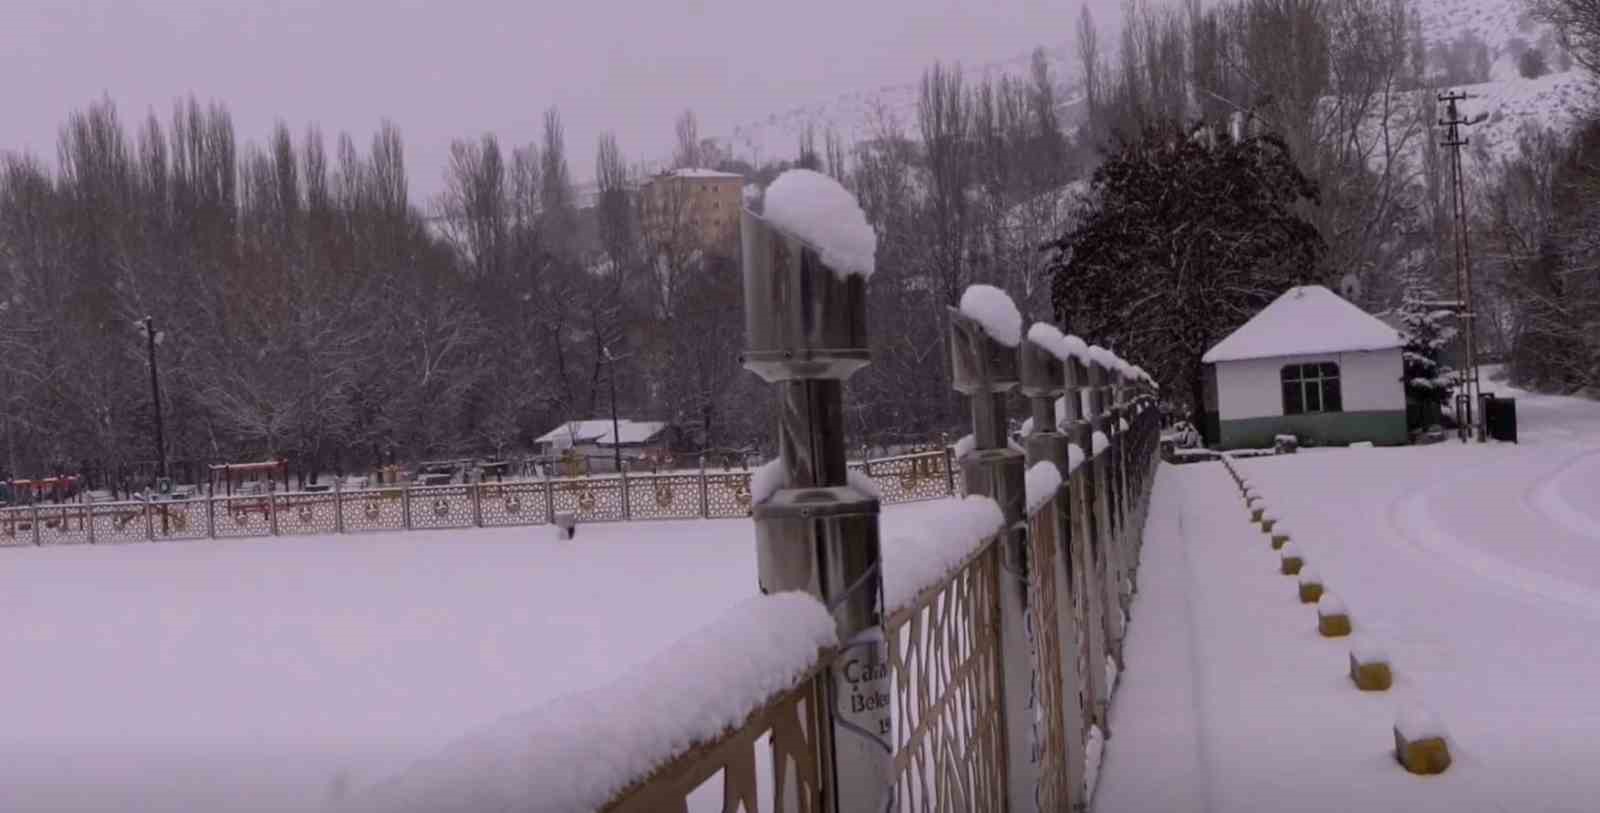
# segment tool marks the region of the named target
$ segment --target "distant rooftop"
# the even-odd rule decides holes
[[[584,443],[593,443],[600,446],[616,445],[613,439],[613,421],[608,418],[566,422],[537,439],[536,443],[548,443],[560,445],[574,445]],[[666,427],[665,422],[645,421],[635,421],[628,419],[622,419],[617,422],[617,431],[621,438],[621,445],[646,443],[662,432]]]
[[[661,173],[658,177],[668,177],[702,179],[735,179],[742,180],[743,176],[736,173],[731,173],[702,168],[678,168]]]

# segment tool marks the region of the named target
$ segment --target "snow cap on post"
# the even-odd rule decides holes
[[[1067,379],[1065,360],[1068,356],[1063,345],[1065,338],[1057,329],[1045,323],[1036,323],[1028,330],[1027,339],[1021,346],[1020,373],[1023,394],[1032,397],[1053,397],[1065,392]]]
[[[792,169],[779,176],[766,191],[763,214],[768,221],[798,238],[817,250],[823,262],[837,274],[869,277],[874,272],[877,237],[855,197],[835,179],[813,170]]]
[[[1011,298],[997,287],[973,284],[963,294],[959,308],[950,308],[951,348],[953,389],[965,395],[1008,392],[1018,384],[1018,353],[1016,349],[1022,338],[1022,318]]]
[[[871,272],[875,235],[867,228],[854,198],[834,181],[818,174],[792,171],[781,176],[762,196],[747,194],[741,216],[741,228],[747,349],[742,358],[743,365],[771,383],[797,379],[844,380],[869,362],[865,314],[865,281]]]

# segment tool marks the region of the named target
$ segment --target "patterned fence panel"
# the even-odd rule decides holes
[[[153,539],[159,540],[203,539],[210,535],[208,524],[207,501],[202,499],[165,501],[153,504],[146,510],[151,513],[149,525]],[[213,505],[213,510],[219,506]]]
[[[1061,601],[1070,600],[1070,596],[1059,596],[1057,588],[1057,556],[1061,554],[1057,539],[1056,502],[1051,501],[1029,517],[1032,564],[1029,570],[1029,588],[1034,598],[1029,607],[1031,625],[1034,632],[1038,678],[1036,683],[1037,703],[1041,713],[1034,718],[1034,741],[1041,745],[1039,757],[1042,768],[1039,791],[1039,810],[1067,810],[1075,792],[1069,761],[1072,757],[1068,747],[1069,739],[1076,744],[1082,743],[1082,732],[1066,730],[1067,703],[1079,703],[1078,696],[1067,697],[1069,682],[1062,669],[1066,655],[1058,613]]]
[[[701,479],[695,474],[651,474],[647,475],[632,475],[628,478],[629,518],[635,520],[700,518],[702,511]]]
[[[318,493],[296,493],[282,494],[274,496],[278,535],[302,535],[330,534],[338,532],[338,504],[343,498],[330,492]]]
[[[273,535],[274,497],[267,495],[214,498],[214,529],[216,538],[237,538],[267,536]]]
[[[894,682],[895,742],[893,778],[899,810],[933,813],[1003,813],[1005,801],[1003,708],[1001,695],[998,585],[1000,548],[993,541],[946,582],[925,593],[915,604],[892,614],[886,624]]]
[[[91,514],[95,544],[111,544],[150,541],[150,527],[147,523],[146,506],[139,502],[92,503],[89,507]]]
[[[882,500],[885,504],[892,504],[943,498],[952,495],[952,481],[948,454],[943,450],[868,461],[865,465],[852,467],[861,469],[875,481],[883,495]]]
[[[34,545],[33,528],[33,522],[31,509],[25,508],[0,509],[0,546],[30,546]]]
[[[385,488],[345,492],[341,494],[341,508],[343,516],[343,527],[348,532],[387,531],[402,530],[406,528],[404,490],[400,488]]]
[[[42,505],[38,507],[38,537],[40,545],[85,544],[91,541],[90,517],[86,506],[82,504],[67,504],[63,505]]]
[[[554,508],[558,512],[569,512],[575,514],[578,522],[619,521],[624,519],[622,486],[620,478],[604,477],[554,480],[549,482],[553,491]]]
[[[705,515],[710,518],[725,518],[748,517],[751,513],[750,472],[731,472],[727,473],[706,473],[706,496],[707,510]]]
[[[411,528],[416,529],[456,529],[474,527],[476,523],[471,487],[464,485],[418,487],[411,490]]]
[[[544,524],[549,522],[544,484],[537,482],[484,483],[480,488],[480,513],[482,524],[486,527],[499,527]]]

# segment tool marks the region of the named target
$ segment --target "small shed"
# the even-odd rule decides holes
[[[535,440],[538,453],[549,455],[562,455],[570,450],[576,456],[589,458],[594,466],[606,471],[619,446],[622,457],[633,460],[665,451],[668,439],[667,424],[663,422],[621,419],[616,422],[616,435],[613,434],[613,420],[607,418],[565,422]]]
[[[1403,339],[1398,331],[1322,286],[1303,286],[1289,290],[1203,355],[1206,379],[1203,431],[1209,444],[1222,449],[1271,447],[1277,435],[1295,435],[1303,445],[1340,445],[1368,441],[1380,445],[1398,445],[1408,442],[1402,354]]]

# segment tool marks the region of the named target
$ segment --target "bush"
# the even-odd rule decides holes
[[[1520,74],[1525,78],[1534,79],[1549,73],[1549,67],[1546,59],[1542,51],[1537,49],[1528,49],[1518,59],[1518,66]]]

